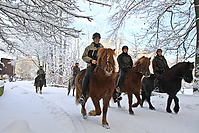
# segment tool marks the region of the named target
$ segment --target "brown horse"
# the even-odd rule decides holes
[[[145,57],[143,56],[134,63],[134,67],[128,71],[125,77],[123,82],[121,83],[120,88],[120,93],[124,92],[128,94],[129,110],[129,114],[134,114],[132,107],[137,107],[141,102],[140,94],[140,90],[142,86],[142,84],[141,80],[144,74],[147,77],[151,76],[150,75],[149,67],[150,63],[150,58]],[[137,99],[137,103],[134,103],[132,106],[132,94],[134,94]],[[120,102],[118,100],[118,106],[120,106]]]
[[[87,88],[87,94],[85,102],[85,104],[87,100],[90,96],[92,100],[95,107],[95,110],[90,111],[89,114],[90,115],[92,116],[101,115],[101,110],[99,102],[100,99],[103,99],[103,109],[102,122],[102,126],[106,128],[110,128],[109,127],[106,117],[107,112],[110,99],[114,90],[115,84],[114,80],[115,72],[115,64],[114,59],[113,57],[115,53],[113,52],[116,51],[109,48],[101,48],[100,50],[99,48],[98,54],[97,67],[95,68],[93,73],[90,79],[89,84]],[[78,102],[78,98],[81,96],[82,80],[85,74],[85,69],[81,71],[80,72],[76,77],[75,81],[76,89],[76,103],[79,104]],[[82,105],[81,112],[85,120],[87,117],[85,106],[85,105],[86,104]]]

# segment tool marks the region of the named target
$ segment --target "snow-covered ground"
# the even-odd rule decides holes
[[[110,107],[108,110],[107,118],[111,129],[106,129],[101,126],[101,116],[93,117],[88,115],[88,119],[84,120],[80,112],[80,105],[76,106],[75,101],[75,97],[71,96],[66,96],[67,92],[66,88],[62,88],[48,87],[43,88],[43,94],[36,94],[32,82],[28,81],[26,82],[13,82],[5,84],[5,91],[2,97],[0,97],[0,133],[100,133],[104,132],[109,133],[128,133],[132,132],[137,133],[178,133],[176,132],[185,133],[199,133],[199,94],[195,93],[192,95],[186,95],[178,94],[180,101],[180,112],[177,114],[172,114],[166,113],[165,109],[167,98],[167,94],[153,93],[156,95],[152,97],[152,104],[156,107],[156,111],[149,110],[147,102],[144,104],[144,108],[138,107],[133,109],[136,115],[129,115],[128,112],[127,96],[123,94],[122,108],[117,108],[117,105],[110,101]],[[87,108],[87,112],[95,108],[94,107],[91,100],[88,100],[86,107]],[[173,109],[173,103],[172,106]]]

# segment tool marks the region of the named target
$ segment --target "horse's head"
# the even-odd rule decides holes
[[[114,72],[115,74],[115,66],[114,57],[113,57],[115,54],[114,50],[115,52],[115,50],[108,48],[101,48],[100,50],[99,48],[98,55],[97,66],[105,71],[105,73],[107,76],[111,76]]]
[[[191,83],[193,79],[192,70],[193,72],[194,64],[189,62],[185,62],[187,66],[185,68],[183,78],[186,82]]]
[[[146,76],[144,77],[150,77],[150,73],[149,69],[150,61],[151,58],[149,58],[144,56],[142,57],[135,62],[134,65],[138,67],[138,71],[144,75]]]

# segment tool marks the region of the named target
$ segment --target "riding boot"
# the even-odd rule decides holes
[[[80,98],[79,97],[78,101],[82,106],[85,102],[86,94],[86,89],[89,82],[89,81],[85,76],[82,81],[82,94]]]
[[[117,81],[116,86],[113,93],[112,98],[113,96],[114,103],[118,102],[119,101],[118,97],[119,98],[120,87],[119,87],[121,83],[122,78],[121,74],[120,74]],[[121,100],[121,97],[120,98]]]
[[[159,80],[155,78],[154,83],[154,85],[155,91],[159,92]]]

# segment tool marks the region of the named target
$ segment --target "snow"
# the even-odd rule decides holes
[[[47,87],[43,88],[43,94],[36,94],[34,88],[33,81],[18,81],[16,82],[11,82],[5,83],[4,93],[0,99],[0,133],[94,133],[103,133],[101,132],[112,133],[132,132],[141,133],[162,133],[167,132],[194,133],[198,133],[199,127],[199,114],[198,116],[199,108],[199,94],[195,93],[192,95],[188,95],[178,94],[180,102],[180,110],[178,114],[171,113],[173,114],[166,113],[165,109],[167,98],[167,94],[154,93],[154,96],[152,96],[151,100],[156,109],[155,111],[148,109],[148,105],[145,101],[144,108],[138,107],[133,109],[136,115],[128,115],[128,109],[127,96],[122,94],[123,98],[121,102],[122,108],[118,108],[116,104],[111,101],[110,106],[108,110],[107,119],[110,125],[110,129],[106,129],[101,126],[101,116],[91,117],[93,116],[88,116],[88,119],[83,119],[80,110],[80,105],[76,106],[75,102],[75,98],[71,93],[68,97],[66,88]],[[91,100],[89,99],[86,105],[87,113],[94,108]],[[172,103],[171,110],[175,104]],[[135,98],[132,99],[135,101]]]

